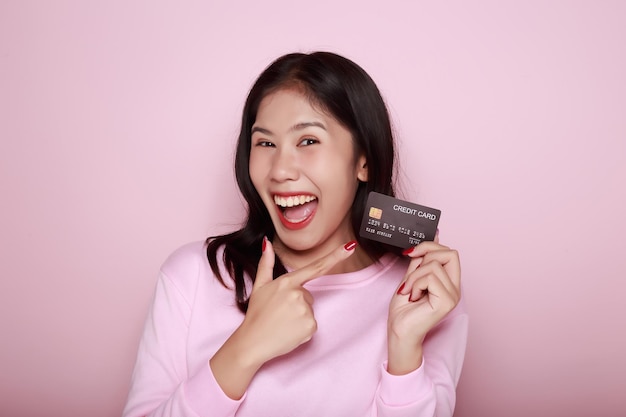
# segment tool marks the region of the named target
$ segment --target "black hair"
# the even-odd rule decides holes
[[[278,58],[263,71],[252,87],[244,105],[235,158],[235,173],[238,186],[248,206],[247,218],[241,229],[228,234],[209,237],[207,241],[207,255],[210,265],[218,280],[227,287],[218,265],[217,255],[220,247],[224,247],[223,262],[235,285],[235,296],[238,307],[244,313],[247,309],[248,299],[245,278],[254,281],[261,252],[262,240],[265,235],[272,241],[275,230],[269,214],[250,178],[249,165],[251,146],[251,132],[261,101],[269,94],[281,89],[296,89],[302,92],[315,104],[332,116],[352,134],[356,155],[365,155],[369,179],[365,182],[359,182],[350,214],[353,230],[361,248],[376,262],[384,252],[393,252],[398,254],[399,250],[384,244],[359,237],[359,228],[369,192],[374,191],[392,196],[395,195],[393,182],[396,156],[390,119],[385,103],[374,81],[360,66],[345,57],[329,52],[315,52],[310,54],[292,53]],[[274,269],[274,278],[285,273],[285,268],[277,256]]]

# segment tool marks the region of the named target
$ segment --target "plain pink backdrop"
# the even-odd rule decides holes
[[[141,329],[161,262],[176,246],[233,228],[244,212],[232,176],[232,151],[244,98],[255,76],[276,56],[291,51],[332,50],[355,60],[374,77],[390,106],[401,151],[403,189],[408,199],[442,209],[441,241],[460,250],[471,323],[466,363],[458,391],[457,417],[528,416],[626,416],[626,332],[624,239],[626,203],[626,3],[621,1],[397,1],[322,1],[303,3],[285,0],[257,2],[48,1],[0,1],[0,232],[0,416],[117,416],[123,408]]]

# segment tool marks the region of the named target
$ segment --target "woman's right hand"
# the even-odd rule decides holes
[[[263,363],[276,357],[287,353],[310,340],[317,329],[317,325],[313,311],[313,295],[302,285],[326,273],[336,264],[354,253],[354,248],[347,250],[343,247],[338,248],[326,256],[298,270],[287,273],[273,280],[273,271],[275,255],[271,242],[264,238],[264,249],[258,267],[256,279],[251,292],[248,309],[240,330],[245,331],[250,339],[259,358]]]
[[[327,255],[302,268],[273,279],[273,271],[275,256],[272,244],[268,239],[264,239],[264,249],[258,266],[256,279],[252,288],[247,312],[243,322],[212,358],[210,364],[216,379],[226,394],[235,400],[242,396],[254,375],[265,362],[290,352],[312,338],[317,328],[313,310],[313,295],[302,285],[328,272],[334,265],[354,254],[355,244],[347,244],[336,249]]]

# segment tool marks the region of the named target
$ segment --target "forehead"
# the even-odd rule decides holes
[[[301,86],[294,86],[290,85],[271,91],[262,98],[256,113],[255,124],[264,119],[276,117],[279,114],[285,116],[290,115],[295,118],[299,113],[303,118],[305,115],[339,123],[336,117],[330,112],[326,108],[314,95]]]
[[[261,101],[257,111],[256,120],[262,119],[268,117],[273,117],[278,114],[295,116],[299,114],[326,118],[331,116],[325,111],[308,95],[298,90],[290,89],[280,89],[266,95]]]

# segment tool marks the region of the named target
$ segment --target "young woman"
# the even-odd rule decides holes
[[[359,237],[358,231],[369,191],[393,195],[394,143],[387,110],[375,83],[356,63],[335,54],[319,52],[310,54],[291,54],[278,58],[260,76],[250,91],[244,108],[234,167],[240,190],[248,205],[248,217],[240,230],[179,248],[163,265],[139,350],[129,397],[124,413],[125,417],[154,416],[345,416],[452,416],[455,403],[455,391],[464,358],[468,319],[460,300],[460,265],[457,252],[436,242],[425,242],[403,251]]]

